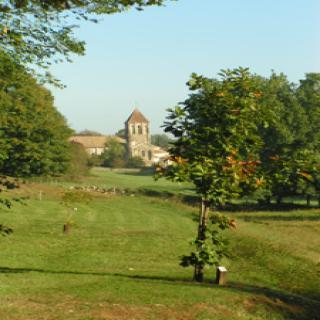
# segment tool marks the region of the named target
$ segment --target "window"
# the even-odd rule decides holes
[[[145,151],[143,149],[141,153],[143,158],[145,158]]]
[[[133,125],[131,126],[132,130],[132,134],[133,134],[137,133],[135,131],[135,125]]]
[[[152,158],[152,153],[149,149],[148,154],[148,159],[151,160]]]
[[[138,134],[142,134],[142,126],[140,125],[138,125]]]

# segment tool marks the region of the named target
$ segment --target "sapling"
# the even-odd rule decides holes
[[[68,235],[71,231],[71,227],[75,224],[74,219],[73,219],[76,212],[78,212],[78,205],[81,204],[88,204],[92,199],[91,195],[87,192],[80,191],[76,190],[69,190],[71,191],[66,191],[62,196],[62,204],[66,207],[68,212],[68,216],[63,226],[63,232]]]

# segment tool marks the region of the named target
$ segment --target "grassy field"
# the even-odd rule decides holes
[[[189,186],[172,184],[164,180],[155,183],[149,175],[119,173],[95,170],[91,176],[77,183],[28,183],[16,192],[29,197],[25,204],[15,204],[13,209],[1,211],[1,222],[14,227],[14,234],[0,239],[0,320],[37,320],[48,319],[61,320],[142,319],[201,319],[320,319],[320,211],[316,209],[304,210],[247,211],[225,212],[237,220],[237,229],[228,233],[233,258],[224,262],[230,271],[228,284],[220,288],[213,283],[215,270],[208,270],[203,285],[192,282],[192,269],[182,269],[178,264],[179,256],[190,251],[188,241],[195,237],[196,226],[195,217],[197,209],[166,197],[149,197],[141,194],[111,195],[96,193],[89,204],[75,204],[77,212],[61,204],[61,195],[74,184],[136,189],[146,189],[164,192],[187,194],[191,192]],[[62,227],[72,210],[75,223],[69,236],[62,233]]]

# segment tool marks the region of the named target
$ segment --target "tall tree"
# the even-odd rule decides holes
[[[260,156],[262,162],[261,169],[267,183],[265,185],[265,195],[269,200],[271,195],[276,196],[280,202],[282,197],[295,194],[302,188],[301,183],[303,182],[299,173],[303,168],[306,151],[310,145],[307,136],[308,127],[307,116],[298,99],[296,93],[296,86],[288,81],[284,74],[278,74],[273,73],[270,78],[261,78],[264,94],[262,98],[265,105],[268,105],[273,115],[272,120],[268,126],[260,126],[259,131],[263,141],[263,148],[261,149]]]
[[[27,176],[49,174],[61,174],[67,169],[68,163],[68,155],[69,145],[68,138],[72,132],[67,125],[66,121],[53,105],[53,98],[49,91],[37,84],[35,80],[27,73],[23,67],[15,63],[11,58],[0,52],[0,169],[0,173],[12,176]]]
[[[307,136],[308,143],[315,149],[320,152],[320,88],[320,73],[307,73],[306,78],[300,81],[300,84],[297,90],[297,96],[306,114],[308,119],[308,123],[307,128],[308,129]]]
[[[300,81],[300,84],[297,90],[297,96],[307,116],[307,132],[306,137],[308,149],[305,159],[305,170],[300,174],[308,184],[306,188],[309,193],[317,196],[320,207],[320,73],[307,73],[306,78]]]
[[[173,164],[161,170],[159,174],[175,181],[189,181],[193,183],[195,190],[201,199],[197,237],[195,241],[196,249],[188,256],[183,257],[182,266],[194,265],[194,279],[202,282],[205,264],[217,265],[226,253],[225,244],[218,231],[233,225],[233,221],[216,214],[209,214],[209,208],[215,208],[237,196],[241,191],[241,185],[253,183],[258,186],[259,180],[254,179],[254,174],[257,163],[256,158],[261,142],[258,132],[258,125],[265,122],[264,120],[268,114],[266,110],[260,102],[262,95],[259,82],[251,75],[247,69],[240,68],[233,70],[222,71],[219,79],[210,79],[194,74],[188,83],[189,89],[193,92],[181,105],[169,110],[169,114],[164,125],[165,131],[171,133],[176,139],[170,148]],[[210,221],[213,226],[217,224],[218,228],[210,229],[208,227]]]

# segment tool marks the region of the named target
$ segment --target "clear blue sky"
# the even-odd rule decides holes
[[[68,86],[65,90],[53,89],[56,107],[66,116],[70,125],[76,130],[91,129],[110,135],[123,127],[123,123],[136,105],[151,122],[152,132],[159,133],[166,114],[166,108],[171,107],[184,100],[188,94],[185,84],[193,71],[213,78],[221,68],[250,67],[251,71],[263,75],[269,75],[271,70],[285,73],[291,81],[298,82],[306,72],[320,72],[320,0],[179,0],[175,2],[167,2],[166,6],[149,8],[142,12],[132,11],[103,18],[99,24],[83,23],[76,35],[87,43],[87,51],[85,57],[76,57],[71,64],[66,63],[52,67],[52,72]]]

